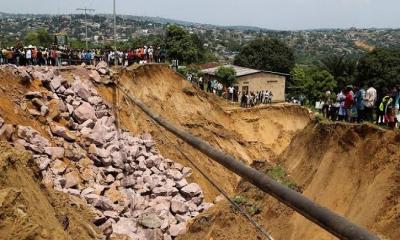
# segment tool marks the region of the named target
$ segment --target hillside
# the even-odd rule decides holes
[[[117,17],[117,37],[121,43],[125,43],[126,47],[132,46],[135,39],[141,39],[148,44],[157,45],[159,37],[165,33],[165,29],[168,24],[175,24],[180,25],[190,32],[198,34],[202,42],[222,60],[230,61],[239,49],[247,42],[257,37],[262,36],[281,39],[294,48],[297,62],[302,65],[317,61],[327,55],[336,54],[350,54],[359,55],[369,50],[373,47],[400,47],[400,29],[323,29],[317,30],[283,31],[244,26],[219,26],[153,17],[133,16],[123,15]],[[29,31],[39,28],[46,28],[51,33],[65,32],[70,37],[70,41],[83,41],[85,37],[85,28],[84,15],[34,15],[12,14],[4,14],[0,19],[0,39],[1,47],[15,45],[16,41],[23,41]],[[112,17],[106,14],[88,15],[88,30],[90,42],[94,46],[103,46],[112,42],[113,33],[112,28],[113,24]]]

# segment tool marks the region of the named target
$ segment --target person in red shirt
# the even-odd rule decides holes
[[[344,107],[346,110],[347,115],[349,123],[350,121],[351,123],[353,118],[354,112],[353,114],[352,110],[354,103],[354,94],[352,90],[354,88],[350,85],[346,87],[345,96],[346,96],[344,104]]]
[[[33,65],[37,65],[37,50],[38,49],[34,48],[32,50],[32,57]]]

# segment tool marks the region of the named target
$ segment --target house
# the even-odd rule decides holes
[[[245,92],[254,92],[268,90],[272,92],[274,97],[273,98],[273,102],[281,102],[285,101],[285,92],[286,80],[289,74],[287,74],[269,71],[259,70],[241,67],[233,65],[225,65],[225,67],[234,67],[236,74],[236,81],[233,85],[236,91]],[[218,79],[215,74],[219,67],[215,67],[211,68],[203,69],[202,72],[204,75],[204,80],[206,81],[214,79]]]

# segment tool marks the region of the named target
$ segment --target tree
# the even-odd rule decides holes
[[[281,41],[276,39],[262,38],[258,38],[252,41],[251,41],[240,50],[239,54],[235,57],[234,64],[245,67],[253,68],[263,70],[279,72],[288,73],[291,71],[295,63],[294,53],[293,49],[289,48],[286,44]]]
[[[85,49],[86,47],[86,43],[80,39],[71,39],[70,43],[70,47],[74,49]]]
[[[306,76],[306,72],[304,68],[299,65],[296,64],[293,68],[290,74],[292,76],[288,79],[287,84],[287,97],[298,97],[305,94]]]
[[[26,44],[37,45],[38,45],[37,33],[35,32],[28,32],[24,39]]]
[[[381,94],[385,94],[384,91],[388,90],[400,82],[400,48],[378,48],[370,52],[365,54],[360,60],[358,66],[358,70],[357,81],[361,84],[372,86],[378,90]]]
[[[232,67],[228,67],[222,66],[218,68],[215,74],[221,81],[223,85],[228,86],[232,86],[236,79],[236,72],[234,68]]]
[[[300,87],[304,86],[304,82],[306,78],[306,74],[304,68],[303,68],[299,65],[296,64],[293,68],[290,74],[291,76],[291,78],[289,82],[288,83],[289,87]]]
[[[193,40],[189,33],[182,28],[175,25],[172,25],[168,27],[166,35],[165,44],[169,59],[177,59],[181,62],[189,64],[196,62],[198,62],[200,57],[199,50]]]
[[[40,46],[49,46],[53,44],[53,38],[48,32],[46,29],[41,28],[36,31],[37,35],[38,42]]]
[[[310,69],[308,73],[306,73],[307,76],[305,80],[305,84],[304,93],[311,102],[314,102],[318,100],[324,95],[326,91],[334,91],[334,90],[337,86],[337,84],[334,78],[329,72],[325,70],[321,70],[315,68],[311,69]]]
[[[41,29],[43,28],[39,29],[38,29],[35,31],[28,32],[24,40],[25,40],[25,44],[29,44],[38,46],[42,46],[47,47],[53,44],[53,39],[46,29]]]
[[[335,79],[337,82],[339,87],[343,87],[349,84],[354,82],[354,80],[357,68],[357,61],[353,58],[347,55],[333,55],[325,58],[321,60],[320,65],[320,66],[323,70],[327,70]]]
[[[201,71],[200,70],[197,66],[193,65],[189,66],[183,67],[178,68],[178,73],[179,73],[186,77],[189,74],[193,75],[191,76],[195,76],[197,77],[201,75]]]

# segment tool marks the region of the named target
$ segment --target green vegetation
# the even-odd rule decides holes
[[[145,36],[141,36],[133,38],[130,38],[127,43],[126,43],[122,46],[120,46],[124,49],[137,49],[137,48],[145,46],[145,45],[150,46],[163,47],[165,46],[164,37],[163,35],[153,34],[152,34]]]
[[[304,93],[307,94],[309,100],[313,102],[320,100],[324,95],[326,91],[332,91],[337,88],[337,83],[334,78],[328,71],[324,70],[316,69],[318,70],[310,70],[308,74],[306,75],[305,88],[306,91],[308,91]]]
[[[354,56],[344,55],[329,55],[320,61],[320,68],[329,72],[333,76],[337,83],[336,85],[340,88],[344,87],[348,84],[354,82],[357,66],[357,59],[354,58]],[[333,90],[334,88],[330,89]]]
[[[49,34],[47,30],[40,28],[42,29],[38,29],[35,31],[28,32],[24,40],[24,43],[27,45],[32,44],[30,45],[39,46],[44,46],[46,47],[52,45],[54,41],[53,37]]]
[[[194,76],[201,76],[201,74],[202,74],[200,70],[197,66],[193,65],[189,65],[191,66],[181,67],[178,69],[178,73],[179,73],[186,77],[188,74],[192,74]]]
[[[198,63],[207,62],[210,55],[204,47],[202,42],[196,34],[191,34],[183,28],[176,25],[172,25],[167,28],[165,40],[165,47],[167,51],[168,57],[169,60],[178,59],[181,63],[186,64]]]
[[[242,195],[238,195],[233,198],[233,201],[242,208],[248,213],[252,216],[260,213],[261,211],[261,207],[260,203],[257,202]]]
[[[245,67],[257,69],[286,73],[290,72],[294,66],[295,62],[294,53],[293,49],[289,48],[285,43],[277,39],[262,38],[258,38],[252,41],[251,41],[242,48],[237,56],[235,57],[234,64]]]
[[[284,168],[280,165],[277,165],[267,170],[267,175],[269,176],[278,182],[285,185],[290,188],[296,190],[298,190],[298,186],[288,178],[288,176]]]
[[[305,96],[308,101],[314,102],[320,99],[324,95],[326,91],[335,91],[337,88],[337,82],[334,77],[328,71],[316,66],[308,67],[302,67],[296,64],[291,73],[293,78],[287,83],[295,90],[295,95],[301,95]]]
[[[288,81],[289,89],[289,96],[302,95],[306,97],[306,99],[312,103],[320,99],[324,93],[328,90],[337,94],[344,86],[351,84],[363,87],[372,86],[377,89],[379,94],[386,94],[393,87],[399,84],[400,80],[400,48],[378,48],[365,54],[359,58],[348,55],[331,55],[321,60],[318,64],[305,66],[295,65],[291,72],[292,78]]]
[[[356,77],[359,83],[365,85],[370,85],[375,87],[380,92],[383,94],[394,86],[400,84],[400,48],[378,48],[369,53],[365,54],[359,61],[357,68],[357,73]]]
[[[232,86],[236,79],[236,73],[234,68],[232,67],[226,67],[222,66],[218,68],[216,72],[216,75],[221,81],[225,86]]]

